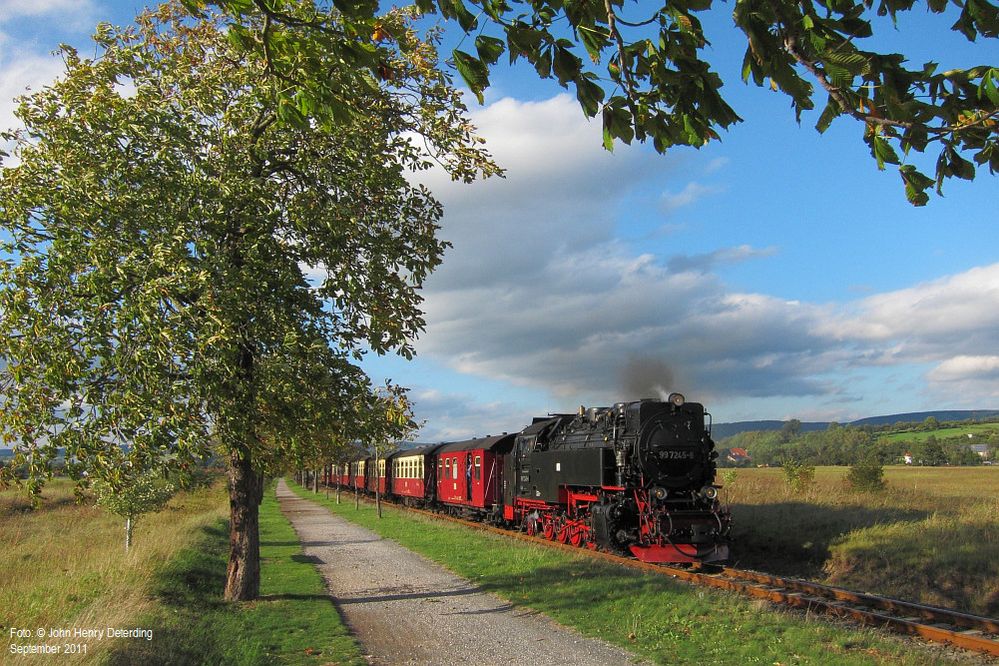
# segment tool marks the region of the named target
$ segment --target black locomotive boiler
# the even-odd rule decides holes
[[[370,456],[330,468],[338,483],[372,493],[377,490],[401,502],[472,519],[483,520],[577,546],[629,553],[646,562],[710,562],[728,559],[729,515],[719,504],[715,482],[715,451],[703,405],[686,401],[680,393],[672,393],[666,401],[648,399],[580,410],[575,414],[554,414],[538,418],[520,432],[398,451],[378,460]]]
[[[503,489],[504,520],[523,526],[526,531],[576,545],[590,545],[613,551],[628,551],[640,560],[652,562],[707,562],[727,559],[729,515],[720,508],[714,483],[716,451],[705,424],[706,414],[701,404],[686,402],[682,394],[672,393],[666,401],[648,400],[618,403],[609,408],[581,408],[577,414],[559,414],[537,419],[517,435],[511,453],[504,460]]]

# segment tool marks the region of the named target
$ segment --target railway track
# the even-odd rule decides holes
[[[439,520],[446,521],[524,541],[570,551],[623,566],[690,582],[694,584],[728,590],[775,603],[849,619],[865,625],[880,628],[999,657],[999,620],[820,584],[805,580],[775,576],[759,572],[728,567],[710,566],[694,569],[642,562],[629,557],[578,547],[443,514],[394,504],[399,507]]]

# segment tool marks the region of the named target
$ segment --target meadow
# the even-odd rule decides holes
[[[148,594],[158,565],[189,545],[202,529],[217,522],[225,511],[224,489],[216,486],[179,494],[160,512],[138,520],[131,550],[124,552],[124,520],[92,505],[75,503],[72,482],[57,478],[45,486],[39,507],[33,510],[22,492],[11,488],[0,493],[0,631],[9,638],[9,628],[134,627],[135,619],[154,605]],[[97,659],[108,645],[107,640],[88,644],[89,660]],[[4,656],[10,655],[4,642]]]
[[[847,467],[817,467],[814,481],[800,493],[791,491],[780,468],[720,470],[719,481],[723,483],[722,498],[731,507],[733,518],[734,565],[817,580],[854,589],[948,607],[986,616],[999,616],[999,466],[960,467],[919,467],[893,466],[885,468],[886,489],[878,492],[854,492],[845,482]]]
[[[123,521],[86,502],[77,504],[69,481],[56,479],[45,487],[40,507],[33,510],[22,494],[14,490],[0,491],[0,632],[10,640],[0,644],[0,664],[74,663],[123,665],[190,665],[364,664],[362,653],[343,625],[314,566],[303,558],[297,537],[271,495],[261,505],[262,599],[242,605],[222,602],[228,547],[227,502],[224,482],[176,495],[161,512],[144,517],[136,527],[132,548],[125,553]],[[9,628],[140,628],[152,632],[152,640],[135,639],[70,641],[46,640],[49,645],[86,643],[86,652],[70,656],[10,655],[9,644],[38,643],[32,638],[9,637]]]

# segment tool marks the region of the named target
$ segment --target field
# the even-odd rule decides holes
[[[799,494],[790,491],[780,468],[721,470],[719,477],[725,484],[721,498],[731,505],[734,521],[734,561],[739,566],[814,579],[854,589],[909,599],[990,616],[999,616],[999,467],[885,467],[886,491],[862,494],[849,490],[843,481],[849,468],[819,467],[812,485]]]
[[[225,511],[224,490],[219,485],[177,495],[162,512],[145,517],[137,523],[131,550],[125,553],[123,520],[91,505],[76,505],[70,481],[55,479],[44,488],[41,506],[33,511],[21,492],[10,490],[0,492],[0,630],[9,638],[9,628],[114,627],[134,627],[135,618],[154,606],[147,592],[154,581],[157,565],[186,547],[205,528],[217,522]],[[90,659],[97,658],[108,641],[89,645]]]

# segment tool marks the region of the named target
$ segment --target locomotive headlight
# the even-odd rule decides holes
[[[675,393],[670,393],[667,400],[676,407],[680,407],[685,403],[685,399],[684,395],[680,393],[674,392]]]
[[[718,495],[718,490],[713,486],[705,486],[701,491],[702,496],[709,500],[714,500]]]

